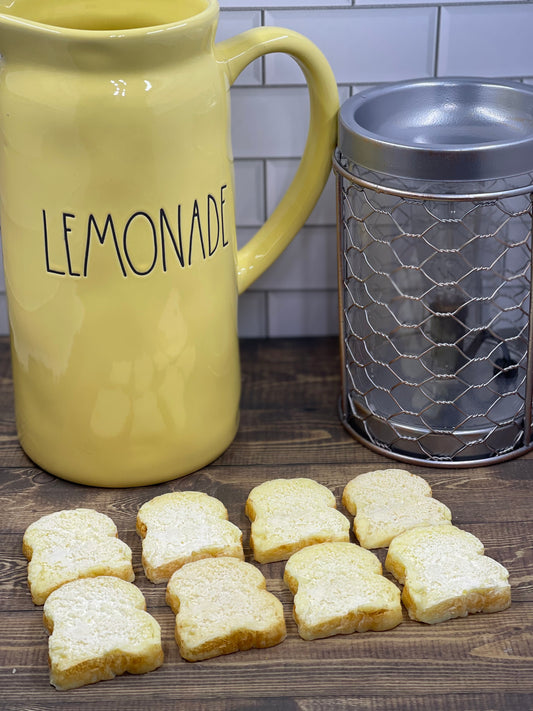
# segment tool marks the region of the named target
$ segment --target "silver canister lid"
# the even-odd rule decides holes
[[[493,180],[533,172],[533,87],[515,82],[462,77],[416,80],[385,85],[358,93],[346,101],[340,109],[338,148],[342,156],[369,170],[414,180],[459,181]]]

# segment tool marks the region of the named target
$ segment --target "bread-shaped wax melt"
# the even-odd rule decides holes
[[[28,560],[28,583],[34,604],[40,605],[44,603],[50,593],[62,585],[75,579],[103,575],[112,575],[130,582],[134,580],[134,572],[132,566],[132,553],[127,544],[117,538],[117,527],[109,516],[88,508],[66,509],[44,516],[33,523],[27,528],[23,538],[23,552]]]
[[[361,546],[368,549],[388,546],[393,538],[403,532],[417,526],[451,522],[451,512],[444,504],[433,498],[430,486],[423,478],[400,469],[388,469],[368,472],[356,477],[348,483],[343,492],[342,503],[349,512],[355,516],[353,530]]]
[[[255,566],[235,558],[222,557],[202,559],[185,565],[172,575],[167,587],[166,600],[176,616],[175,636],[181,656],[188,661],[196,661],[251,648],[266,648],[280,643],[286,637],[286,629],[281,602],[267,590],[265,578]]]
[[[382,575],[382,566],[377,556],[355,544],[343,542],[333,542],[313,545],[305,548],[291,556],[286,565],[284,579],[294,596],[294,615],[300,636],[307,640],[357,632],[388,630],[398,625],[402,620],[400,590],[389,580]]]
[[[252,523],[251,528],[250,542],[255,560],[262,564],[286,559],[305,546],[328,541],[349,541],[350,522],[342,513],[337,510],[335,496],[328,488],[309,478],[294,478],[292,479],[276,479],[265,482],[251,490],[247,500],[245,511]]]
[[[506,568],[491,558],[485,556],[482,542],[472,534],[449,524],[414,528],[400,535],[391,542],[384,567],[403,585],[402,600],[412,619],[432,624],[478,612],[498,612],[510,606],[511,592]]]
[[[229,556],[244,559],[242,544],[242,533],[238,527],[228,521],[228,513],[221,501],[202,492],[185,491],[170,493],[155,497],[141,506],[137,516],[136,530],[143,539],[142,548],[142,562],[147,578],[155,583],[167,582],[174,572],[186,563],[208,557]]]
[[[70,689],[114,677],[124,673],[141,674],[151,671],[163,663],[160,627],[157,621],[145,611],[145,600],[139,589],[134,585],[112,576],[81,579],[68,583],[50,594],[44,606],[44,623],[51,635],[49,641],[50,683],[60,690]]]

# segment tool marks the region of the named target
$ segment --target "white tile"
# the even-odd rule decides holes
[[[231,91],[232,137],[234,158],[281,157],[297,157],[301,155],[305,142],[309,119],[309,106],[307,88],[276,87],[246,88],[237,87]]]
[[[283,10],[267,11],[265,15],[265,24],[277,25],[298,31],[315,43],[326,56],[339,83],[351,83],[391,81],[433,75],[436,40],[437,7],[365,8],[316,10],[308,12]],[[271,55],[266,58],[266,82],[272,84],[301,83],[302,74],[295,64],[282,55]]]
[[[438,75],[468,75],[510,77],[533,75],[533,5],[529,3],[486,6],[458,6],[442,8],[438,64]]]
[[[240,226],[261,225],[265,219],[264,174],[264,165],[262,161],[252,161],[238,160],[234,162],[235,178],[235,207],[236,223]]]
[[[237,12],[220,12],[219,21],[216,37],[216,42],[228,39],[245,31],[254,27],[261,26],[261,12],[256,12],[235,11]],[[235,85],[257,85],[262,83],[262,61],[259,59],[251,63],[240,75],[236,80]]]
[[[268,293],[268,337],[295,337],[337,335],[338,331],[338,303],[336,291],[305,291],[287,292],[280,291]]]
[[[298,160],[292,159],[267,160],[267,214],[271,214],[283,196],[296,172],[298,165]],[[336,221],[335,190],[335,181],[332,173],[315,207],[306,222],[307,225],[334,225]]]
[[[259,229],[256,227],[251,228],[249,227],[245,227],[237,226],[237,245],[239,249],[245,245],[256,233]]]
[[[300,157],[306,141],[309,121],[309,104],[307,87],[268,87],[237,87],[231,90],[232,138],[234,158],[259,158],[272,157],[281,158]],[[341,103],[349,96],[349,87],[340,87],[339,98]]]
[[[239,337],[248,338],[258,338],[267,336],[266,305],[266,294],[263,292],[257,292],[247,291],[240,295],[238,303],[238,329]]]
[[[256,0],[219,0],[220,8],[285,8],[289,6],[294,8],[299,7],[304,9],[319,6],[323,7],[326,4],[332,7],[342,7],[351,6],[353,0],[290,0],[290,2],[283,2],[283,0],[263,0],[260,2]]]
[[[274,263],[270,267],[255,283],[255,288],[268,291],[272,290],[335,289],[337,284],[336,227],[310,227],[304,226]]]
[[[304,226],[289,244],[279,257],[249,288],[252,291],[315,289],[335,289],[337,284],[336,226],[320,226],[314,227]],[[257,228],[237,228],[237,243],[239,248],[245,245],[257,232]]]
[[[390,6],[398,6],[411,5],[415,4],[413,0],[356,0],[357,6],[364,6],[368,5],[377,6],[385,5]],[[465,0],[438,0],[438,5],[464,4]],[[469,3],[501,3],[503,0],[468,0]],[[429,4],[427,3],[419,3],[422,4]]]

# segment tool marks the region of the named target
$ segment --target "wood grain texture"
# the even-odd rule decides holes
[[[246,559],[253,562],[249,545],[250,524],[243,511],[250,488],[275,477],[309,476],[333,490],[340,510],[347,514],[340,502],[344,486],[356,475],[377,467],[403,466],[374,453],[354,441],[343,429],[337,417],[339,357],[336,339],[245,341],[241,343],[243,391],[240,430],[233,444],[215,463],[194,474],[165,484],[131,489],[98,489],[65,482],[40,470],[23,453],[16,438],[8,342],[4,338],[0,343],[0,527],[2,554],[0,562],[0,657],[1,709],[8,711],[92,710],[105,711],[168,710],[279,711],[532,711],[533,700],[533,455],[495,466],[455,470],[409,467],[431,484],[434,496],[450,507],[455,523],[483,540],[487,552],[510,570],[513,602],[509,610],[491,615],[483,614],[430,626],[408,620],[389,632],[346,635],[308,642],[300,640],[292,615],[292,596],[283,581],[284,562],[258,566],[267,579],[267,588],[281,599],[289,632],[284,643],[268,650],[251,650],[196,663],[182,661],[174,640],[174,616],[164,602],[165,585],[152,585],[145,577],[140,562],[142,545],[134,529],[138,507],[153,496],[173,490],[200,490],[219,498],[227,506],[230,519],[242,529]],[[132,547],[136,582],[146,597],[148,609],[161,623],[165,662],[159,670],[140,677],[128,675],[69,692],[58,692],[48,684],[47,635],[42,624],[42,608],[32,605],[27,585],[27,568],[21,549],[24,528],[41,516],[63,508],[89,506],[113,517],[122,539]],[[376,551],[383,562],[386,550]]]

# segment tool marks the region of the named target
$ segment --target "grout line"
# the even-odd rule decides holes
[[[282,286],[280,287],[271,288],[264,292],[266,293],[285,294],[295,295],[293,294],[308,294],[317,293],[330,295],[337,292],[337,286],[323,287],[303,287],[299,286],[294,288],[290,288],[286,286]],[[258,289],[256,293],[260,292]]]
[[[440,47],[441,16],[442,6],[437,7],[437,13],[436,28],[434,60],[433,69],[433,76],[437,77],[438,66]]]
[[[225,7],[221,8],[222,12],[230,12],[246,11],[250,12],[260,10],[263,15],[266,11],[287,12],[296,12],[300,11],[304,12],[321,11],[325,10],[334,12],[345,10],[381,9],[422,7],[465,6],[475,7],[476,6],[484,6],[488,8],[493,6],[526,5],[530,4],[532,0],[450,0],[447,2],[439,2],[439,0],[434,0],[431,2],[424,2],[421,0],[407,0],[404,2],[394,2],[394,0],[387,2],[380,3],[370,2],[366,4],[358,4],[358,0],[352,0],[352,5],[321,5],[305,6],[295,5],[289,6],[285,5],[271,6],[267,8],[257,6],[241,6]]]
[[[261,85],[266,87],[266,55],[261,55]],[[265,19],[266,13],[264,9],[261,9],[260,13],[261,19],[261,26],[264,27],[266,23],[265,24]]]
[[[268,218],[268,202],[267,197],[268,199],[267,180],[267,162],[268,158],[265,157],[262,161],[263,165],[262,167],[263,183],[263,221],[266,221]]]
[[[269,292],[270,291],[266,290],[263,292],[264,296],[264,304],[265,328],[266,337],[271,337],[271,330],[269,300]]]

